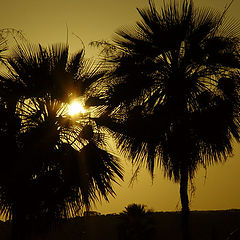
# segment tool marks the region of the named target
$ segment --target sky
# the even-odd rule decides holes
[[[89,42],[97,40],[110,40],[116,30],[124,26],[133,26],[136,21],[139,17],[136,8],[142,8],[148,5],[146,0],[67,0],[43,0],[39,1],[33,0],[12,0],[10,1],[1,1],[0,29],[7,28],[14,28],[21,31],[30,42],[37,43],[41,43],[45,45],[62,42],[69,42],[71,52],[75,52],[82,48],[84,43],[86,51],[86,55],[92,59],[95,55],[96,49],[89,47]],[[104,214],[111,213],[120,213],[128,204],[135,203],[144,204],[155,211],[175,211],[180,209],[179,185],[164,178],[162,170],[156,169],[154,180],[152,180],[146,169],[142,169],[137,179],[131,187],[129,184],[133,171],[130,161],[122,157],[121,159],[125,172],[125,181],[120,183],[120,186],[115,184],[116,198],[110,197],[109,202],[103,201],[93,206],[93,210],[97,211]],[[196,175],[193,183],[194,189],[191,200],[191,210],[218,210],[240,208],[240,145],[235,143],[233,156],[229,158],[226,163],[208,167],[207,171],[200,168]],[[231,0],[194,0],[195,6],[199,6],[212,7],[216,9],[223,10],[226,5]],[[229,10],[229,16],[236,18],[240,17],[240,0],[235,0]],[[162,5],[163,0],[154,0],[158,6]]]

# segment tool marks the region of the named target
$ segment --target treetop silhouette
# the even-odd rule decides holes
[[[159,167],[163,169],[165,176],[180,183],[180,193],[183,213],[186,217],[189,211],[188,188],[189,180],[193,179],[199,166],[206,167],[212,163],[225,161],[232,153],[232,140],[239,140],[239,31],[238,26],[227,21],[226,10],[222,13],[208,8],[196,8],[191,1],[185,0],[166,4],[158,11],[153,1],[149,1],[149,6],[145,9],[137,9],[141,18],[132,29],[123,28],[117,31],[112,44],[105,44],[104,58],[107,62],[108,76],[108,90],[105,96],[105,102],[109,104],[105,114],[98,122],[112,130],[120,148],[132,159],[133,163],[146,166],[153,176],[155,168]]]
[[[0,200],[1,214],[7,219],[11,219],[14,227],[13,239],[22,239],[30,223],[37,223],[46,226],[52,222],[65,217],[72,217],[80,214],[94,202],[103,198],[108,200],[108,194],[115,195],[111,184],[122,178],[122,169],[116,157],[106,151],[105,143],[106,137],[94,122],[87,114],[81,114],[77,117],[71,117],[67,112],[68,103],[74,98],[79,96],[86,100],[96,91],[95,86],[97,81],[101,81],[103,74],[100,70],[85,59],[83,49],[70,58],[68,46],[63,44],[52,45],[48,47],[27,44],[17,46],[13,54],[7,61],[9,72],[0,76],[1,110],[0,144],[2,151],[2,156],[0,174]]]

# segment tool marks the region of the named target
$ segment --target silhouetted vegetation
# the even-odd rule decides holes
[[[121,217],[118,213],[114,215],[106,215],[82,217],[78,217],[65,220],[62,220],[62,224],[58,226],[46,235],[45,240],[67,240],[65,239],[78,240],[82,239],[87,240],[97,240],[101,239],[110,240],[119,240],[119,227],[122,223]],[[239,210],[228,210],[226,211],[193,211],[190,216],[190,231],[195,240],[227,240],[227,237],[234,233],[240,225],[240,214]],[[179,226],[181,218],[179,212],[154,212],[150,215],[153,220],[155,225],[156,235],[154,239],[158,240],[160,239],[177,240],[181,238],[181,230]],[[8,240],[10,235],[10,228],[9,223],[0,222],[0,240]],[[122,229],[123,233],[126,229]],[[43,239],[35,238],[39,240]]]
[[[104,59],[108,62],[107,69],[109,69],[108,82],[109,86],[105,96],[105,101],[108,106],[105,114],[98,123],[108,127],[112,130],[120,148],[135,163],[146,166],[152,175],[156,166],[163,169],[165,176],[179,183],[183,218],[183,239],[188,239],[187,232],[189,209],[188,186],[190,180],[194,178],[197,170],[200,166],[206,167],[212,163],[225,161],[232,152],[232,140],[239,140],[239,45],[238,28],[232,25],[230,29],[227,20],[225,22],[226,12],[220,13],[214,10],[195,8],[192,1],[185,0],[178,2],[172,2],[157,10],[153,1],[149,1],[149,7],[145,9],[138,9],[141,18],[132,29],[118,30],[111,46],[102,43],[106,49]]]
[[[222,12],[206,8],[195,8],[192,0],[172,1],[158,10],[153,1],[149,0],[149,6],[145,9],[137,9],[141,18],[132,29],[121,29],[116,32],[113,42],[92,42],[95,46],[102,47],[103,64],[97,65],[86,59],[84,49],[70,57],[68,45],[58,44],[45,47],[41,45],[22,44],[18,43],[9,57],[5,55],[7,48],[6,34],[22,33],[13,29],[0,29],[0,62],[4,63],[6,71],[0,74],[0,146],[1,150],[0,173],[0,215],[11,221],[13,240],[21,240],[34,238],[36,234],[47,232],[54,223],[62,223],[63,219],[67,219],[82,215],[80,238],[91,239],[88,222],[105,217],[89,209],[96,200],[107,199],[109,195],[116,196],[111,183],[123,179],[122,169],[117,158],[106,150],[106,129],[111,132],[119,148],[138,168],[147,166],[152,178],[157,168],[161,168],[167,178],[180,184],[181,215],[174,215],[174,221],[177,225],[181,219],[182,228],[176,228],[177,236],[182,232],[182,239],[187,240],[197,232],[201,236],[199,229],[195,232],[189,229],[189,225],[193,226],[195,218],[189,215],[189,184],[195,176],[198,168],[225,161],[232,153],[232,142],[240,140],[240,124],[239,113],[240,107],[239,88],[240,74],[239,29],[227,17],[227,8]],[[131,204],[118,216],[107,216],[117,222],[111,222],[113,238],[128,239],[154,239],[161,235],[152,212],[143,205]],[[68,115],[68,106],[76,97],[85,105],[86,111],[74,116]],[[211,235],[211,239],[221,238],[214,226],[203,238]],[[169,231],[162,239],[173,236]],[[166,219],[170,216],[165,214]]]
[[[8,50],[8,46],[9,38],[13,38],[16,42],[18,40],[16,39],[24,40],[26,40],[25,39],[21,31],[11,28],[3,28],[1,29],[0,30],[0,63],[4,65],[5,65],[6,59],[7,61],[7,56],[6,51]]]
[[[121,222],[119,226],[119,239],[124,240],[136,240],[147,239],[152,240],[150,239],[155,239],[156,235],[156,231],[154,222],[153,217],[153,213],[151,210],[147,210],[145,205],[137,204],[129,204],[121,214],[120,212],[120,220]]]
[[[0,180],[0,212],[2,216],[12,221],[13,231],[13,239],[26,239],[26,234],[31,235],[31,229],[38,231],[46,230],[54,222],[58,219],[77,216],[90,207],[91,203],[100,198],[108,199],[107,194],[115,195],[111,183],[122,177],[122,170],[116,158],[105,150],[104,144],[105,136],[90,119],[87,113],[76,117],[68,116],[67,107],[71,100],[77,97],[86,99],[94,93],[94,85],[104,75],[96,68],[84,59],[84,51],[82,50],[70,58],[68,46],[60,44],[47,47],[32,45],[18,45],[13,54],[7,61],[9,72],[0,76],[0,105],[1,109],[0,135],[1,157]]]

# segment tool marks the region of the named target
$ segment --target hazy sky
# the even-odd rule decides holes
[[[89,49],[88,42],[95,40],[109,39],[118,28],[122,26],[132,26],[138,18],[136,7],[142,8],[147,5],[147,0],[58,0],[43,0],[39,1],[33,0],[13,0],[5,1],[1,0],[0,28],[14,28],[22,31],[27,39],[32,42],[46,44],[50,44],[58,42],[66,42],[67,38],[67,25],[68,27],[68,36],[71,52],[79,50],[82,46],[81,39],[86,47],[88,56],[93,56],[95,49]],[[122,160],[125,167],[125,182],[115,188],[117,195],[115,199],[111,198],[109,203],[104,202],[96,205],[95,210],[104,213],[121,212],[127,204],[134,203],[138,203],[145,204],[156,211],[176,210],[178,204],[180,208],[179,190],[179,186],[163,178],[163,174],[160,170],[156,171],[155,178],[153,183],[147,171],[143,169],[133,187],[128,187],[132,172],[131,164],[126,160]],[[240,146],[236,144],[234,155],[224,164],[216,165],[208,168],[206,177],[206,171],[200,168],[194,181],[196,189],[195,194],[192,199],[191,210],[199,210],[240,208]],[[212,7],[223,10],[225,5],[231,0],[194,0],[195,6],[205,6]],[[235,0],[229,12],[235,18],[240,17],[240,0]],[[163,0],[156,0],[157,4],[161,5]]]

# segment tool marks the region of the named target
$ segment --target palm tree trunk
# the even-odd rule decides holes
[[[187,169],[183,167],[184,168],[181,168],[180,190],[180,194],[182,209],[181,215],[182,215],[181,223],[182,229],[182,240],[188,240],[190,239],[189,230],[189,208],[188,189],[188,169]]]

